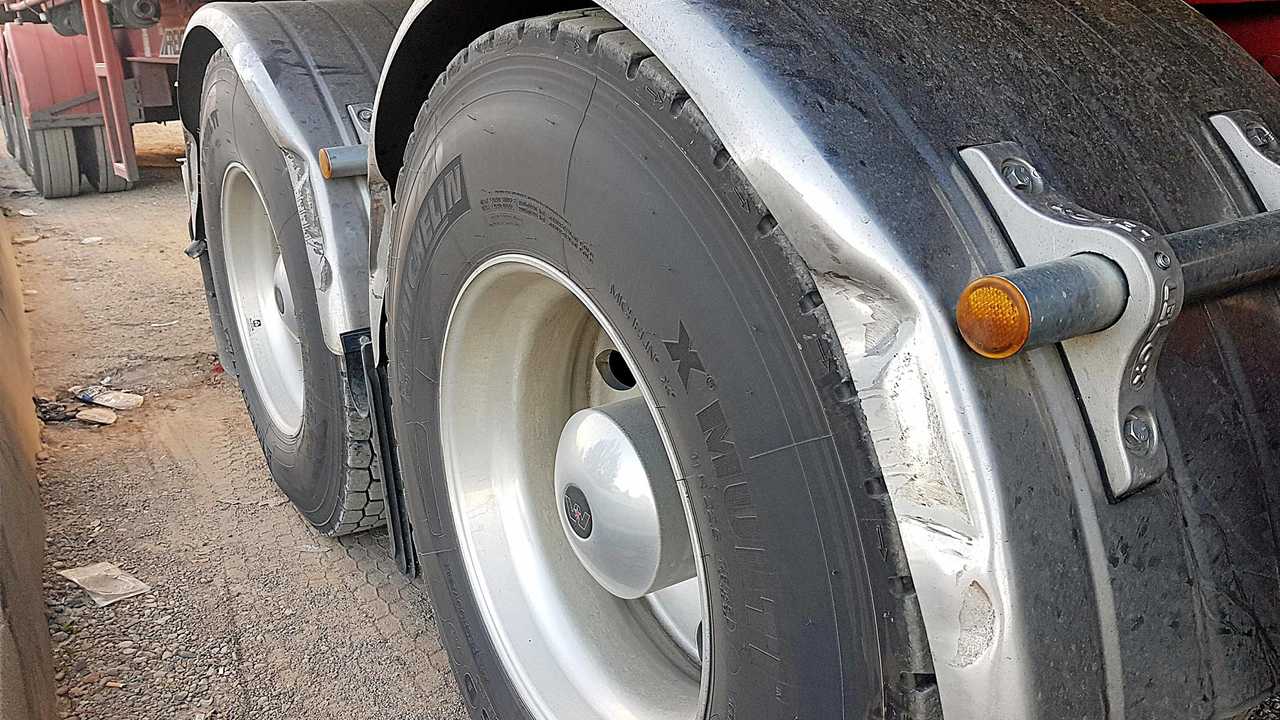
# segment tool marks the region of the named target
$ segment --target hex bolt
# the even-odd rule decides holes
[[[1010,158],[1003,163],[1001,174],[1010,187],[1019,192],[1039,192],[1039,176],[1035,168],[1025,161],[1018,158]]]
[[[1165,253],[1157,251],[1155,254],[1155,264],[1161,269],[1166,270],[1170,268],[1172,264],[1171,258]]]
[[[1154,446],[1155,432],[1151,421],[1136,409],[1129,414],[1124,423],[1123,432],[1124,443],[1131,452],[1137,455],[1148,455]]]
[[[1259,123],[1249,123],[1244,127],[1244,132],[1248,140],[1254,147],[1262,149],[1270,146],[1274,143],[1274,138],[1267,127]]]
[[[365,122],[371,122],[373,115],[372,110],[368,108],[363,108],[358,111],[357,116],[360,121]]]

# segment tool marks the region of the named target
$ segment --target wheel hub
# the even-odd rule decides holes
[[[221,202],[221,233],[233,318],[243,345],[244,363],[248,377],[274,425],[285,435],[294,436],[301,428],[305,394],[300,331],[294,310],[293,297],[279,242],[260,190],[246,168],[234,162],[224,174]]]
[[[571,417],[562,431],[555,462],[556,495],[563,503],[561,518],[564,533],[580,562],[600,585],[622,599],[637,599],[696,576],[685,511],[659,434],[644,398],[634,398],[580,411]]]
[[[299,335],[291,290],[282,255],[276,258],[275,267],[273,273],[273,283],[276,308],[287,329],[298,340]]]
[[[621,341],[589,294],[559,271],[533,256],[510,254],[483,263],[461,287],[445,328],[439,373],[438,413],[443,477],[469,585],[499,662],[535,720],[693,720],[705,706],[714,654],[705,623],[709,611],[691,518],[672,467],[669,433],[642,378],[629,372],[634,367]]]

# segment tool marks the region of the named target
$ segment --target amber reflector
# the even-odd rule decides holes
[[[332,168],[331,163],[327,149],[321,149],[318,154],[320,167],[322,176],[327,180],[332,178]]]
[[[985,357],[995,359],[1007,358],[1019,352],[1027,342],[1031,328],[1030,311],[1025,297],[1015,285],[1002,277],[989,276],[973,281],[962,293],[956,307],[956,319],[961,334],[972,350]]]

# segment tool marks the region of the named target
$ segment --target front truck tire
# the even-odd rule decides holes
[[[428,521],[414,534],[448,654],[473,719],[602,720],[613,717],[755,719],[869,717],[936,719],[942,715],[917,601],[888,499],[854,394],[835,369],[841,350],[808,271],[694,103],[645,45],[607,13],[585,10],[509,24],[471,43],[437,81],[416,122],[398,184],[387,318],[394,427],[410,500]],[[685,489],[705,616],[686,686],[668,672],[617,608],[632,607],[639,626],[651,621],[645,606],[613,599],[567,552],[573,542],[557,523],[559,497],[547,492],[561,459],[555,443],[571,413],[620,397],[598,388],[597,369],[611,388],[642,387]],[[595,533],[610,522],[605,509],[595,508]],[[529,482],[491,493],[524,472]],[[548,622],[557,633],[529,638]],[[626,369],[599,359],[626,356]],[[529,520],[512,507],[534,506]],[[528,647],[555,646],[541,657]]]
[[[200,179],[214,300],[210,303],[212,327],[226,353],[225,368],[237,378],[272,476],[300,511],[323,535],[342,535],[381,525],[384,505],[382,486],[372,458],[369,421],[356,412],[342,359],[331,353],[324,343],[307,252],[284,156],[267,130],[225,51],[218,51],[210,60],[204,82],[200,121]]]

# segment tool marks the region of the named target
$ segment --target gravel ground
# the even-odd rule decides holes
[[[8,216],[24,278],[39,393],[52,398],[66,395],[66,388],[111,378],[111,386],[145,395],[146,403],[106,428],[73,421],[47,424],[41,478],[48,527],[45,589],[61,715],[81,719],[309,718],[450,720],[463,717],[425,592],[396,573],[383,531],[335,541],[316,536],[270,481],[236,386],[216,369],[198,265],[184,256],[186,200],[173,156],[181,141],[177,127],[140,126],[138,139],[148,161],[141,186],[129,193],[46,201],[30,193],[30,183],[10,158],[0,159],[0,207]],[[57,570],[110,561],[153,587],[152,592],[100,609]]]

